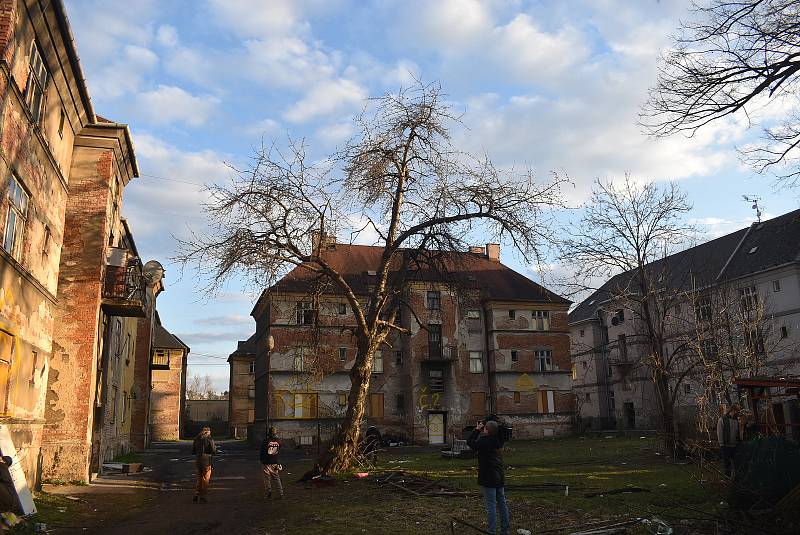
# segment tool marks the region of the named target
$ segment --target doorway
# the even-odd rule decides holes
[[[633,402],[624,402],[624,415],[625,427],[628,429],[632,429],[636,428],[635,410]]]
[[[445,444],[445,424],[446,422],[445,413],[441,412],[428,412],[427,419],[429,440],[429,444]]]

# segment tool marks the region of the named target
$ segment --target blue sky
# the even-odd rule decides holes
[[[455,108],[464,112],[465,127],[454,132],[455,143],[469,151],[488,154],[500,165],[530,166],[542,177],[553,171],[567,174],[576,185],[565,192],[572,203],[583,201],[594,178],[613,179],[627,172],[643,180],[678,180],[695,206],[691,215],[706,236],[717,236],[747,225],[755,216],[742,194],[760,195],[767,218],[799,207],[798,191],[775,191],[771,177],[756,175],[739,163],[735,148],[751,141],[756,133],[740,116],[709,127],[693,138],[647,139],[636,124],[637,112],[655,78],[656,60],[681,18],[687,18],[688,1],[555,1],[444,0],[172,0],[66,0],[68,12],[95,109],[101,115],[131,126],[142,175],[126,188],[123,206],[144,259],[159,259],[167,268],[167,290],[158,300],[163,323],[191,346],[190,373],[211,374],[219,390],[227,390],[226,356],[252,331],[253,292],[234,283],[212,296],[201,291],[195,272],[182,273],[169,259],[175,254],[174,236],[203,227],[201,184],[224,180],[231,174],[226,164],[243,166],[262,137],[306,137],[315,158],[329,153],[351,134],[351,117],[362,107],[364,97],[398,89],[413,78],[441,82]],[[781,104],[766,103],[755,113],[768,121],[782,114]],[[532,275],[532,269],[506,253],[503,258],[517,270]]]

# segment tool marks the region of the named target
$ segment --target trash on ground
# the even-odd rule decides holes
[[[354,477],[360,479],[365,478],[369,476],[369,473],[367,472],[358,472],[353,474]]]

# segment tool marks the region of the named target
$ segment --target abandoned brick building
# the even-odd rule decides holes
[[[162,324],[157,311],[156,314],[153,341],[153,354],[150,366],[151,386],[149,418],[150,441],[173,441],[181,438],[185,417],[185,397],[189,348],[180,338],[169,332]]]
[[[137,412],[147,411],[152,331],[156,297],[163,287],[159,276],[143,277],[147,266],[159,268],[157,263],[141,264],[128,223],[120,216],[124,186],[139,174],[128,127],[95,115],[62,0],[0,0],[0,65],[2,92],[0,103],[0,417],[0,423],[9,433],[30,486],[44,477],[85,480],[105,461],[136,446],[138,437],[147,437],[147,417],[136,419]]]
[[[416,443],[442,444],[484,415],[496,413],[512,424],[517,437],[540,437],[569,433],[574,413],[567,320],[568,301],[500,263],[500,246],[491,244],[462,253],[447,253],[459,270],[453,274],[468,284],[460,292],[438,275],[422,274],[406,285],[404,300],[412,312],[402,311],[400,322],[411,334],[398,334],[376,354],[367,407],[367,423]],[[331,292],[310,299],[307,271],[297,267],[276,284],[263,292],[251,313],[256,320],[255,409],[252,440],[260,440],[268,424],[276,426],[282,438],[307,446],[330,437],[344,411],[357,346],[349,328],[355,321],[346,299]],[[355,287],[365,291],[374,277],[383,249],[378,247],[329,243],[321,255]],[[269,353],[268,337],[273,336],[274,349]]]
[[[230,431],[231,436],[238,438],[246,438],[248,434],[248,429],[254,421],[255,387],[255,361],[256,355],[255,334],[250,339],[238,342],[237,349],[228,357],[229,367],[229,407],[228,412]]]

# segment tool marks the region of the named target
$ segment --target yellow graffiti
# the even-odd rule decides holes
[[[537,390],[537,386],[531,377],[527,374],[523,374],[516,380],[515,390],[520,391],[528,391],[532,392]]]
[[[417,405],[420,410],[425,410],[429,408],[438,408],[440,403],[440,392],[434,392],[429,395],[427,384],[419,388],[419,393]],[[430,395],[430,404],[429,401],[429,397]]]

